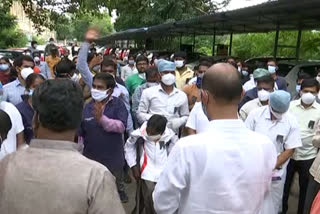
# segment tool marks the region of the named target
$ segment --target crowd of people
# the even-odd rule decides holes
[[[299,191],[298,214],[319,213],[320,183],[320,110],[319,97],[320,77],[314,77],[300,71],[297,77],[296,95],[292,96],[287,91],[287,81],[276,74],[278,69],[276,60],[269,60],[267,64],[253,68],[230,57],[224,62],[217,63],[207,59],[201,60],[193,70],[187,66],[187,53],[180,51],[175,53],[171,61],[168,56],[154,55],[151,62],[145,54],[128,55],[125,66],[120,66],[115,53],[97,54],[91,46],[98,37],[96,30],[89,30],[80,48],[73,47],[71,61],[68,53],[61,56],[52,39],[47,47],[45,59],[42,60],[34,41],[30,53],[17,58],[12,65],[6,57],[0,59],[0,208],[3,214],[66,213],[125,213],[121,203],[129,202],[126,186],[134,178],[137,185],[134,213],[159,214],[182,213],[235,213],[270,214],[287,213],[289,206],[288,201],[295,173],[299,174]]]

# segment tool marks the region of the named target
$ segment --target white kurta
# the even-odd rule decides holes
[[[153,196],[155,209],[158,214],[171,214],[175,213],[192,214],[217,213],[222,214],[256,214],[260,212],[265,194],[269,191],[272,177],[272,171],[276,163],[277,154],[274,146],[268,138],[260,134],[251,131],[245,127],[244,123],[240,120],[216,120],[210,122],[208,130],[204,133],[183,138],[176,144],[169,156],[167,164],[155,188]]]

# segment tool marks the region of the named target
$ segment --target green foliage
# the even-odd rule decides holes
[[[268,56],[273,56],[274,41],[275,37],[275,31],[270,33],[254,33],[238,35],[234,35],[232,54],[241,58],[246,59],[251,57]],[[311,31],[303,31],[302,33],[300,49],[300,59],[320,59],[320,33]],[[278,44],[281,45],[292,46],[296,46],[297,40],[298,31],[281,31],[279,34],[279,40]],[[280,56],[291,57],[295,57],[295,48],[280,48],[279,46],[277,55]]]
[[[0,10],[0,48],[5,49],[5,48],[14,47],[22,47],[26,45],[27,43],[27,39],[25,35],[23,33],[16,29],[16,22],[14,17],[10,15],[9,14],[9,8],[7,7],[1,7]]]
[[[105,14],[98,14],[94,15],[90,13],[84,13],[86,14],[81,14],[72,16],[71,18],[67,18],[66,16],[61,16],[59,21],[60,25],[59,23],[55,28],[55,29],[57,33],[57,39],[60,40],[69,39],[73,39],[75,38],[81,41],[84,39],[84,35],[88,28],[93,27],[97,28],[100,32],[100,34],[104,36],[113,32],[113,28],[109,15]]]

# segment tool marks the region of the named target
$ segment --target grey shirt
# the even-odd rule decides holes
[[[3,100],[11,103],[14,105],[16,105],[23,101],[21,95],[23,95],[25,92],[25,88],[20,82],[18,78],[16,80],[5,85],[4,84],[3,91]]]
[[[0,206],[1,214],[68,214],[104,214],[108,213],[125,214],[116,189],[114,178],[107,168],[100,164],[90,160],[81,155],[77,150],[77,143],[62,141],[41,140],[32,140],[29,148],[19,150],[19,151],[6,156],[0,163]]]
[[[45,78],[46,79],[51,79],[51,74],[50,69],[47,63],[43,61],[40,61],[40,66],[37,66],[40,68],[40,72]]]

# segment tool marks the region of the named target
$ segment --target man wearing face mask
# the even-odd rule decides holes
[[[159,60],[158,65],[158,70],[160,74],[161,78],[161,82],[159,86],[152,87],[143,91],[140,103],[138,108],[137,117],[139,123],[142,124],[149,119],[152,115],[157,114],[162,115],[166,117],[168,121],[168,127],[172,129],[178,134],[179,132],[179,128],[185,124],[187,120],[189,113],[188,102],[186,94],[174,86],[176,81],[175,74],[175,64],[172,62],[164,60]]]
[[[299,188],[300,186],[299,197],[298,214],[303,214],[305,201],[309,178],[309,170],[313,162],[316,157],[318,152],[317,148],[313,146],[312,141],[320,124],[320,105],[316,102],[316,98],[319,91],[319,85],[316,79],[304,79],[301,84],[301,88],[300,92],[301,98],[297,100],[291,102],[289,110],[298,119],[301,133],[302,147],[297,148],[290,161],[287,168],[287,173],[283,199],[283,208],[282,213],[286,214],[288,209],[288,202],[289,194],[294,175],[297,171],[299,175]]]
[[[155,214],[153,206],[152,194],[159,177],[167,162],[168,156],[171,150],[178,139],[174,132],[170,129],[166,127],[167,123],[167,119],[163,116],[159,115],[154,115],[138,129],[133,132],[125,145],[125,156],[128,164],[132,171],[134,177],[136,181],[141,182],[141,189],[136,189],[139,193],[142,189],[142,196],[144,203],[145,213],[151,214]]]
[[[137,88],[132,96],[132,111],[134,120],[136,127],[140,127],[141,124],[138,123],[136,114],[137,114],[138,109],[142,94],[145,89],[150,88],[154,86],[158,86],[159,84],[159,77],[157,68],[148,68],[146,71],[146,80],[147,82],[143,84],[138,87]]]
[[[256,85],[257,80],[265,76],[270,76],[270,74],[266,69],[258,68],[253,72],[254,86],[255,84],[254,88],[251,89],[245,92],[239,105],[239,109],[241,109],[242,106],[248,102],[254,99],[258,98],[258,91]]]
[[[191,111],[196,102],[200,102],[201,97],[200,95],[200,91],[203,77],[205,73],[209,68],[211,65],[210,63],[206,61],[202,61],[199,65],[196,74],[197,75],[196,82],[190,85],[185,85],[183,88],[183,90],[186,94],[188,98],[189,110]]]
[[[52,38],[50,38],[47,45],[46,45],[44,53],[45,53],[45,57],[50,55],[51,54],[50,51],[52,49],[56,49],[57,48],[55,44],[54,43],[54,39]]]
[[[0,83],[1,81],[2,85],[4,85],[10,82],[10,75],[11,77],[10,72],[11,64],[9,60],[10,59],[6,57],[2,57],[1,59],[0,57]]]
[[[132,75],[133,74],[139,73],[138,72],[135,65],[135,59],[133,55],[129,55],[128,58],[128,64],[123,67],[122,66],[121,73],[121,77],[123,81],[126,81],[128,77]]]
[[[301,85],[303,81],[303,80],[307,79],[311,79],[313,77],[307,73],[303,72],[299,72],[297,75],[296,86],[296,91],[292,94],[294,94],[292,100],[297,100],[301,98],[300,93],[301,89]]]
[[[220,63],[212,66],[204,76],[202,86],[202,103],[204,112],[210,123],[204,133],[183,138],[175,144],[169,156],[166,167],[161,174],[153,194],[155,209],[158,214],[179,213],[187,214],[204,213],[259,213],[264,195],[269,189],[272,171],[276,162],[276,151],[271,141],[263,135],[250,131],[238,117],[237,109],[242,93],[242,87],[237,69],[226,63]]]
[[[31,45],[28,49],[30,50],[32,55],[36,52],[40,52],[39,51],[37,48],[38,44],[37,41],[33,41],[32,40]]]
[[[124,104],[119,98],[112,96],[115,85],[116,84],[114,79],[110,74],[104,73],[98,73],[93,79],[91,93],[93,100],[84,107],[83,119],[81,123],[81,127],[78,135],[80,140],[80,145],[83,141],[84,147],[83,154],[87,157],[101,163],[109,169],[116,178],[116,182],[121,201],[126,203],[128,199],[124,189],[123,178],[124,157],[123,136],[126,129],[128,113]]]
[[[254,131],[265,135],[272,141],[277,151],[278,156],[276,165],[275,165],[272,177],[272,184],[270,193],[265,198],[264,204],[265,210],[260,214],[278,214],[281,210],[283,192],[288,163],[296,148],[301,147],[302,145],[300,134],[299,125],[296,117],[289,112],[287,112],[289,108],[291,98],[289,93],[282,90],[278,90],[270,94],[269,101],[269,105],[251,111],[245,122],[248,128]]]
[[[11,103],[15,105],[23,101],[21,97],[21,95],[23,95],[25,91],[25,79],[27,78],[28,74],[33,73],[34,62],[32,58],[32,57],[24,55],[15,60],[13,64],[16,71],[17,71],[18,77],[15,81],[9,83],[4,86],[3,99],[3,100]]]
[[[46,79],[51,79],[52,77],[51,78],[51,74],[48,64],[45,62],[40,60],[40,56],[37,51],[36,53],[33,54],[33,55],[35,66],[39,68],[40,70],[41,75]]]
[[[181,52],[176,52],[174,55],[174,60],[176,67],[176,87],[181,90],[183,89],[183,88],[192,77],[193,79],[194,73],[190,68],[186,66],[186,58],[187,56],[185,52],[179,51]]]
[[[259,78],[257,81],[258,98],[255,99],[248,102],[244,105],[242,107],[239,112],[240,118],[244,121],[245,121],[251,111],[260,107],[268,105],[269,97],[271,92],[272,93],[274,90],[274,81],[272,77],[270,75]]]
[[[267,62],[267,66],[268,70],[272,77],[275,81],[275,89],[278,90],[282,90],[287,91],[287,84],[286,80],[282,77],[278,76],[276,72],[277,72],[278,68],[276,61],[271,59]]]
[[[141,55],[137,57],[136,61],[136,65],[138,72],[139,73],[133,74],[127,78],[125,82],[126,86],[128,89],[131,96],[132,96],[137,87],[141,85],[146,81],[145,73],[146,69],[150,66],[148,65],[149,61],[148,58],[143,55]]]

